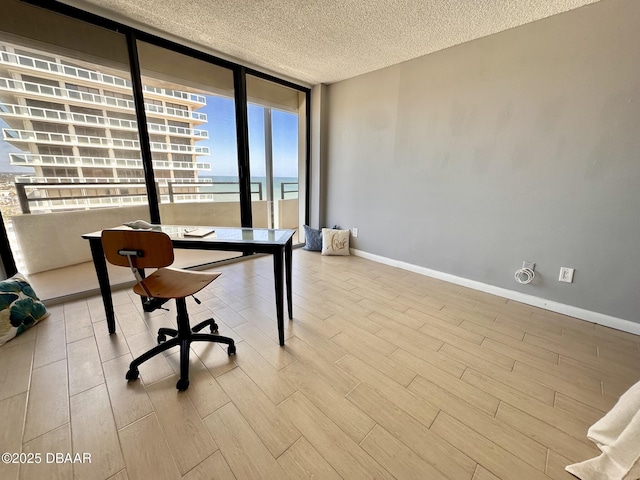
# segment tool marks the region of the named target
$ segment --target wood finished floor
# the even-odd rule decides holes
[[[373,478],[479,480],[512,479],[570,479],[563,466],[598,454],[586,437],[587,428],[614,404],[619,395],[640,378],[640,337],[631,335],[355,257],[325,257],[298,249],[294,255],[294,320],[287,325],[285,348],[277,345],[271,257],[258,258],[218,268],[224,274],[199,295],[202,305],[189,301],[192,323],[214,314],[222,333],[237,339],[237,355],[229,358],[221,346],[194,343],[188,392],[175,391],[179,356],[174,349],[140,366],[141,380],[128,384],[123,377],[132,358],[154,346],[157,327],[174,324],[174,312],[141,313],[138,298],[127,289],[114,294],[118,334],[109,337],[99,296],[51,307],[51,318],[0,348],[0,451],[42,453],[42,464],[0,465],[1,479],[242,479],[265,478],[368,479]],[[91,453],[91,464],[46,464],[46,452]]]

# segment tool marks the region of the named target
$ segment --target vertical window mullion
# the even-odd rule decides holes
[[[236,125],[239,177],[241,220],[241,227],[253,227],[251,203],[251,182],[249,150],[247,96],[246,79],[246,68],[238,65],[234,70],[234,83],[235,105]]]
[[[310,194],[311,172],[311,90],[307,89],[305,92],[305,114],[306,118],[305,131],[306,142],[305,149],[305,209],[304,214],[305,212],[304,224],[309,226],[310,216]]]
[[[272,109],[264,106],[263,111],[264,120],[265,162],[266,190],[266,195],[267,201],[272,207],[274,200],[274,193],[273,188],[274,184],[273,165],[273,138],[272,115]],[[269,207],[269,224],[270,228],[274,227],[274,221],[273,208]]]
[[[144,98],[136,40],[136,34],[132,31],[128,31],[126,35],[130,64],[132,85],[138,128],[143,170],[144,174],[151,223],[161,223],[159,207],[159,203],[158,192],[156,187],[150,143],[144,102]]]

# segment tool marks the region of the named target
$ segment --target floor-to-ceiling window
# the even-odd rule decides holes
[[[6,0],[0,22],[0,204],[20,271],[35,273],[90,261],[88,246],[79,235],[139,218],[173,224],[297,228],[304,220],[305,192],[298,184],[307,160],[307,117],[309,90],[61,4],[44,2],[45,9],[15,0]],[[190,266],[216,260],[216,258],[190,260]]]
[[[130,75],[126,38],[122,34],[58,14],[11,1],[0,19],[0,124],[2,131],[0,146],[0,170],[2,174],[2,212],[19,269],[26,273],[35,273],[82,262],[87,256],[75,227],[79,223],[87,229],[98,228],[106,222],[102,214],[112,207],[127,207],[133,217],[148,217],[147,199]]]
[[[247,75],[248,122],[249,136],[251,180],[260,186],[263,197],[266,201],[266,226],[273,228],[298,228],[300,202],[304,200],[304,195],[299,194],[299,174],[304,171],[306,122],[305,107],[306,98],[303,93],[287,86],[277,84],[251,75]]]
[[[153,162],[153,173],[159,196],[161,221],[166,224],[220,226],[241,226],[240,182],[239,184],[233,70],[226,68],[139,40],[137,46],[144,96],[147,126]],[[232,252],[199,251],[193,256],[193,263],[202,264],[239,255]]]

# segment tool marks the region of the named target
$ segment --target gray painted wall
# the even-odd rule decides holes
[[[640,322],[640,54],[640,3],[636,0],[607,0],[579,9],[329,86],[326,209],[322,224],[359,228],[359,238],[352,240],[352,247],[374,254],[620,318]],[[519,285],[512,277],[524,260],[536,262],[536,278],[531,285]],[[573,285],[557,282],[561,265],[576,268]]]

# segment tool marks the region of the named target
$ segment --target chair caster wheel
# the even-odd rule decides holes
[[[157,337],[157,343],[160,344],[165,342],[166,340],[166,335],[162,334],[159,334]]]
[[[218,326],[215,322],[210,326],[210,330],[212,334],[218,334],[219,327]]]
[[[176,387],[179,391],[185,391],[189,386],[189,380],[187,379],[181,379],[177,382]]]
[[[139,378],[139,371],[138,369],[132,370],[134,369],[131,369],[127,371],[126,375],[126,379],[129,381],[133,381]]]
[[[229,345],[227,351],[229,356],[237,354],[236,353],[236,349],[235,345]]]

